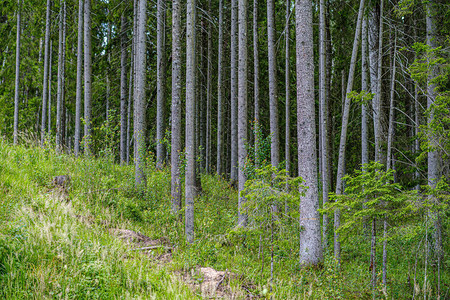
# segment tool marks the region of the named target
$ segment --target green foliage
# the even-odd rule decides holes
[[[262,233],[270,225],[273,213],[273,206],[280,208],[284,206],[295,208],[299,207],[300,196],[305,194],[306,187],[302,185],[303,181],[302,177],[297,177],[293,178],[288,176],[286,170],[279,170],[269,164],[263,167],[255,169],[255,173],[252,179],[246,181],[244,190],[240,194],[245,197],[246,201],[243,206],[243,212],[247,213],[258,230]],[[298,209],[291,209],[286,216],[294,218],[298,216]],[[276,218],[278,223],[281,218]],[[287,189],[288,185],[289,191]]]
[[[369,104],[372,100],[375,94],[370,92],[364,91],[359,92],[359,93],[355,91],[351,91],[348,95],[348,96],[350,100],[360,104],[370,105]]]
[[[255,142],[252,146],[248,143],[246,144],[247,152],[247,157],[244,169],[248,179],[250,179],[255,176],[256,170],[258,167],[266,165],[270,161],[271,141],[271,136],[264,136],[261,125],[256,121],[253,122],[252,130],[255,137]]]
[[[419,210],[418,199],[416,191],[407,192],[401,190],[401,186],[394,182],[394,172],[391,168],[387,171],[383,171],[383,165],[377,162],[371,162],[371,163],[363,165],[362,170],[356,170],[354,175],[348,175],[343,178],[345,185],[345,194],[338,195],[333,193],[330,198],[335,201],[331,201],[323,212],[332,212],[338,208],[344,217],[339,230],[347,233],[357,228],[360,228],[364,220],[375,218],[382,218],[386,217],[390,220],[397,223],[406,221],[410,217],[415,215]]]
[[[425,159],[428,152],[435,151],[441,151],[445,159],[450,156],[450,88],[449,84],[450,66],[448,52],[441,47],[433,48],[423,43],[415,43],[413,48],[416,52],[416,59],[409,69],[411,75],[422,92],[430,97],[428,86],[430,85],[434,93],[434,97],[432,105],[426,109],[425,114],[428,118],[426,124],[420,126],[420,136],[422,152],[418,159],[419,161]],[[446,44],[450,46],[450,39],[447,39]]]
[[[137,192],[134,185],[134,167],[117,165],[106,157],[82,157],[76,158],[55,152],[53,147],[13,147],[0,140],[0,287],[0,297],[8,299],[37,298],[70,298],[93,299],[125,298],[194,299],[197,295],[174,277],[172,272],[195,274],[195,269],[201,266],[232,272],[241,276],[230,281],[230,286],[238,290],[243,284],[256,296],[280,299],[358,299],[370,297],[370,276],[367,263],[368,242],[357,229],[342,242],[342,269],[337,268],[332,256],[327,256],[322,270],[300,269],[298,262],[299,229],[297,220],[299,195],[304,189],[291,182],[292,195],[288,195],[284,185],[289,179],[282,170],[277,172],[269,167],[261,167],[252,179],[258,188],[263,187],[268,198],[263,198],[254,190],[255,198],[247,197],[248,205],[262,209],[247,231],[232,231],[236,224],[237,193],[226,181],[215,175],[201,175],[203,191],[195,201],[195,243],[186,245],[184,234],[184,224],[170,213],[170,175],[168,167],[156,171],[153,161],[148,161],[147,186],[144,192]],[[392,228],[389,249],[389,281],[386,298],[412,298],[412,287],[406,283],[416,275],[416,283],[423,282],[425,253],[423,240],[427,228],[431,240],[432,222],[427,227],[423,217],[424,210],[441,209],[444,228],[448,228],[448,209],[444,206],[435,206],[430,205],[416,211],[415,216],[395,221],[396,227]],[[138,231],[150,237],[167,239],[174,246],[173,263],[160,267],[145,255],[130,251],[105,229],[105,221],[112,228],[125,228]],[[73,178],[68,190],[70,204],[51,198],[51,176],[67,174]],[[279,203],[280,215],[274,215],[274,272],[273,291],[269,292],[270,269],[268,264],[272,250],[268,230],[271,206],[274,202]],[[439,201],[448,203],[448,181],[437,183],[435,194]],[[442,261],[442,285],[450,283],[446,259]],[[284,213],[285,196],[292,197],[288,217]],[[75,215],[92,216],[92,223],[81,222]],[[381,249],[377,253],[377,261],[381,261]],[[448,249],[448,242],[444,240],[444,250]],[[202,276],[193,276],[201,282]],[[413,267],[417,256],[416,272]]]

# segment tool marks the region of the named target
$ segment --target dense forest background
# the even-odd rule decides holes
[[[6,143],[29,145],[30,140],[43,149],[53,149],[55,154],[94,159],[107,158],[109,164],[119,164],[133,174],[132,201],[149,201],[149,190],[160,188],[153,174],[164,171],[170,180],[167,197],[158,197],[175,223],[184,225],[182,239],[187,245],[199,243],[199,239],[216,240],[202,231],[197,211],[204,209],[206,198],[215,203],[212,180],[220,187],[225,181],[234,200],[227,204],[217,201],[221,213],[227,212],[227,243],[258,249],[258,262],[265,244],[269,245],[270,273],[258,279],[270,278],[272,293],[275,261],[287,263],[293,259],[284,252],[295,252],[298,263],[295,270],[333,267],[333,273],[348,270],[355,243],[365,243],[368,247],[355,250],[355,256],[367,256],[365,268],[372,296],[415,297],[422,292],[425,297],[444,299],[450,295],[449,224],[450,160],[450,7],[446,0],[275,1],[221,0],[156,1],[76,0],[46,1],[0,0],[0,134]],[[393,284],[394,276],[401,276],[404,283]]]

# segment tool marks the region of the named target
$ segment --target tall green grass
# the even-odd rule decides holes
[[[202,175],[202,192],[195,202],[195,242],[187,246],[184,237],[184,223],[170,213],[170,169],[157,170],[150,158],[146,164],[147,186],[144,191],[137,192],[134,187],[134,167],[117,165],[110,156],[78,158],[33,146],[12,146],[0,139],[0,298],[13,299],[29,298],[36,299],[56,298],[99,299],[132,298],[153,299],[194,299],[199,293],[192,290],[175,274],[191,273],[200,266],[208,266],[220,270],[226,270],[240,275],[229,283],[232,289],[239,289],[259,296],[280,299],[368,299],[372,297],[369,266],[370,241],[362,231],[348,236],[342,241],[342,265],[339,270],[330,253],[325,254],[325,263],[318,269],[300,269],[298,262],[298,250],[299,242],[297,221],[285,222],[282,228],[277,226],[274,250],[274,282],[270,282],[270,251],[268,235],[250,231],[236,230],[237,212],[237,193],[224,179],[211,175]],[[424,269],[423,238],[421,234],[407,235],[416,227],[412,224],[402,229],[406,232],[389,241],[388,286],[378,285],[377,298],[406,299],[427,295],[436,296],[436,276],[433,267],[429,266],[428,277],[433,285],[427,291],[423,290]],[[109,233],[105,225],[109,227],[136,230],[154,239],[164,238],[174,245],[173,262],[162,265],[135,251],[129,251],[129,247]],[[73,179],[68,188],[68,201],[62,199],[53,191],[52,178],[57,175],[69,175]],[[445,295],[450,286],[449,262],[444,260],[441,277],[441,294]],[[381,245],[377,253],[377,263],[381,267]],[[83,222],[80,215],[91,218],[92,222]]]

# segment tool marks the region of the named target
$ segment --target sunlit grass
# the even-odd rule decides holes
[[[237,193],[225,180],[214,175],[202,175],[202,192],[195,202],[195,243],[187,245],[184,238],[184,223],[170,213],[170,169],[157,170],[150,160],[147,169],[147,187],[142,194],[134,189],[134,167],[117,165],[110,157],[75,157],[57,153],[48,148],[12,146],[0,140],[0,287],[0,298],[12,299],[31,298],[35,299],[58,298],[101,299],[129,298],[138,299],[194,299],[199,293],[191,290],[181,279],[179,274],[189,273],[202,265],[240,275],[228,284],[237,295],[243,284],[251,292],[262,297],[272,296],[278,299],[363,299],[372,297],[368,265],[370,242],[362,232],[344,239],[341,271],[329,253],[322,267],[315,269],[300,269],[298,262],[298,225],[295,220],[276,230],[274,253],[274,281],[270,283],[270,253],[269,240],[263,236],[260,246],[260,234],[251,231],[243,232],[234,230],[237,219]],[[417,239],[397,239],[389,242],[388,286],[385,292],[390,299],[411,298]],[[155,239],[164,237],[174,246],[173,261],[165,265],[159,264],[137,251],[129,251],[129,247],[108,232],[108,228],[132,229]],[[57,175],[68,175],[73,179],[67,190],[67,200],[52,189],[52,178]],[[416,283],[423,284],[423,253],[417,255]],[[448,287],[449,277],[448,271],[442,271],[442,286]],[[378,266],[381,266],[381,245],[377,253]],[[378,297],[385,297],[380,283],[377,293]]]

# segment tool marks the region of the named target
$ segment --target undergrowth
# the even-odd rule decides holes
[[[281,299],[363,299],[372,297],[369,266],[370,240],[362,230],[342,241],[342,264],[340,269],[328,251],[322,266],[316,269],[300,269],[298,259],[299,238],[297,222],[286,222],[283,227],[275,228],[274,261],[274,281],[270,283],[270,241],[256,231],[243,231],[235,228],[237,217],[237,192],[222,178],[212,175],[202,175],[202,192],[195,202],[195,242],[189,246],[184,240],[184,223],[170,213],[170,169],[157,170],[151,160],[146,164],[147,186],[144,192],[136,192],[134,185],[134,166],[120,166],[108,157],[75,157],[34,146],[12,146],[0,140],[0,284],[0,298],[13,299],[31,298],[35,299],[56,298],[101,299],[127,298],[162,299],[192,299],[198,297],[176,274],[187,273],[203,265],[241,275],[229,283],[237,288],[244,286],[254,296]],[[435,294],[434,286],[423,291],[424,265],[423,244],[423,235],[408,235],[408,226],[404,227],[405,234],[389,241],[388,286],[378,285],[376,298],[402,299]],[[175,248],[172,262],[163,266],[138,253],[131,253],[127,247],[104,228],[104,221],[111,227],[135,230],[155,239],[167,238]],[[72,179],[68,189],[68,201],[62,201],[52,193],[52,177],[58,175],[69,175]],[[450,273],[443,267],[441,271],[441,294],[449,293]],[[429,265],[428,277],[432,283],[437,281],[435,269]],[[90,225],[79,221],[79,215],[92,217],[95,221]],[[377,248],[377,263],[381,265],[381,247]]]

